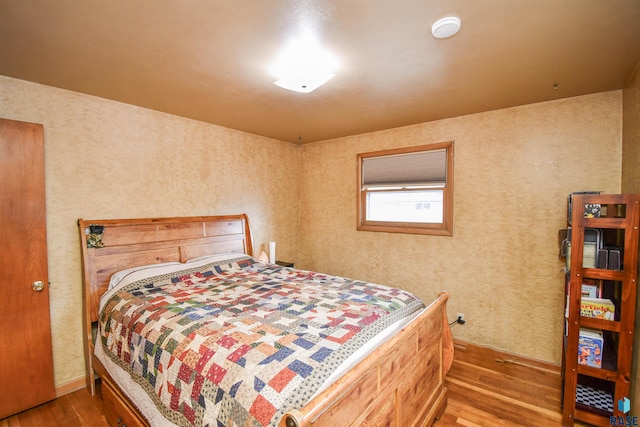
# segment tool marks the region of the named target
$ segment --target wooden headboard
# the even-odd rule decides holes
[[[111,275],[117,271],[136,266],[173,261],[184,262],[192,258],[204,255],[232,252],[252,255],[252,243],[248,219],[245,214],[224,216],[189,217],[107,220],[78,220],[82,253],[83,277],[85,293],[85,302],[92,321],[97,321],[97,314],[100,298],[107,289]],[[89,228],[92,224],[103,227],[101,235],[101,247],[88,247]]]
[[[82,258],[83,286],[84,341],[88,388],[94,393],[92,353],[93,349],[92,323],[97,322],[100,297],[106,292],[112,274],[123,269],[144,265],[167,262],[183,262],[199,256],[223,253],[253,254],[252,242],[248,218],[245,213],[236,215],[137,219],[78,220]],[[97,234],[90,231],[102,231]]]

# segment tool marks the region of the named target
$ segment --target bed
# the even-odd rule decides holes
[[[453,360],[453,344],[446,314],[447,292],[441,292],[435,300],[426,305],[407,292],[373,284],[262,262],[254,257],[248,216],[242,215],[110,220],[78,220],[82,253],[84,321],[83,325],[87,388],[94,396],[99,378],[107,421],[114,426],[232,425],[289,427],[352,425],[427,426],[443,413],[446,403],[445,377]],[[235,312],[266,320],[258,328],[246,318],[229,320]],[[170,333],[182,328],[188,342],[171,341]],[[179,304],[185,318],[169,326],[170,319]],[[220,289],[221,300],[211,300],[211,281]],[[314,286],[333,300],[321,300],[309,290]],[[226,320],[206,321],[203,312],[211,312]],[[292,354],[290,347],[305,349],[307,359]],[[366,308],[345,308],[344,300],[352,300]],[[269,304],[285,309],[275,320]],[[159,337],[170,349],[152,342],[150,336]],[[224,336],[216,327],[236,327]],[[268,298],[241,294],[250,289]],[[362,344],[370,338],[378,341],[375,345]],[[263,369],[254,377],[247,371]],[[131,346],[133,341],[141,345],[137,350]],[[172,381],[159,379],[172,374]],[[345,290],[346,294],[336,294],[338,288]],[[151,321],[135,324],[142,318]],[[217,348],[207,345],[215,340]]]

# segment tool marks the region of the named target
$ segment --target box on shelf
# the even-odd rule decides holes
[[[611,300],[599,298],[590,298],[582,297],[581,300],[580,315],[584,317],[609,320],[615,320],[615,306]]]
[[[582,279],[584,280],[581,286],[581,296],[584,298],[600,298],[602,293],[602,289],[601,284],[597,281],[591,281],[591,279]]]
[[[617,270],[621,270],[622,264],[622,248],[618,247],[605,247],[598,250],[597,261],[597,268],[604,269]]]
[[[601,331],[591,330],[593,329],[580,328],[578,347],[578,364],[599,368],[602,368],[602,361],[604,342],[603,336]]]

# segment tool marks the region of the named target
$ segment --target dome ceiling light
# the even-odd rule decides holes
[[[307,36],[290,43],[280,56],[274,65],[272,70],[277,79],[274,83],[278,86],[293,91],[304,93],[309,93],[326,83],[334,77],[337,66],[337,61],[330,53],[320,47],[320,46],[313,37]]]

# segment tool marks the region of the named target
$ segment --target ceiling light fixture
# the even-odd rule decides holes
[[[458,33],[460,29],[461,25],[461,20],[457,17],[447,17],[437,20],[432,26],[432,34],[435,38],[442,39],[450,37]]]
[[[274,83],[278,86],[293,91],[304,93],[309,93],[326,83],[334,77],[337,66],[337,61],[330,53],[321,48],[312,36],[307,36],[298,40],[291,42],[283,52],[274,65],[272,70],[277,79]]]

